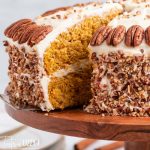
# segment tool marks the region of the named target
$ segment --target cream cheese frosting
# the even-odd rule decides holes
[[[134,9],[133,11],[129,13],[125,12],[124,14],[117,17],[109,23],[109,26],[114,27],[112,28],[119,26],[117,25],[122,25],[126,27],[126,30],[133,25],[139,25],[145,30],[150,24],[150,15],[149,17],[150,11],[150,6],[145,6],[144,9],[138,8]],[[111,46],[106,44],[106,41],[101,44],[102,45],[97,46],[93,46],[89,45],[89,48],[98,55],[102,54],[103,53],[107,53],[117,51],[119,50],[124,52],[127,55],[141,55],[141,49],[145,51],[142,53],[146,56],[150,56],[150,52],[149,47],[146,43],[144,39],[143,42],[137,47],[128,47],[126,46],[124,41],[123,41],[115,47],[116,46]]]

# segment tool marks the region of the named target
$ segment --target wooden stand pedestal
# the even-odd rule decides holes
[[[61,134],[73,136],[86,138],[93,139],[98,139],[120,141],[129,141],[125,143],[125,149],[128,150],[150,150],[150,118],[146,118],[126,117],[102,117],[98,115],[96,115],[88,114],[79,109],[60,111],[54,111],[49,113],[41,112],[37,112],[21,110],[16,110],[11,107],[8,105],[6,105],[6,110],[9,115],[16,120],[22,123],[35,128],[42,130],[59,134]]]

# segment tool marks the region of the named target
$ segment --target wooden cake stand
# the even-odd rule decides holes
[[[98,115],[87,114],[81,110],[77,109],[66,110],[62,111],[55,111],[48,113],[37,111],[39,112],[32,111],[20,110],[16,110],[11,107],[8,105],[6,105],[6,110],[11,117],[18,121],[31,127],[50,132],[67,135],[86,138],[93,139],[113,140],[120,141],[125,141],[125,149],[128,150],[150,150],[150,118],[146,118],[126,117],[102,117]]]

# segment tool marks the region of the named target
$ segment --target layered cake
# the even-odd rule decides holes
[[[90,43],[91,55],[90,55],[92,63],[93,69],[91,85],[93,98],[91,99],[90,104],[84,110],[91,113],[100,114],[103,116],[108,115],[118,115],[125,116],[123,115],[132,116],[150,116],[150,14],[150,6],[146,5],[144,9],[138,8],[129,13],[125,13],[119,16],[112,21],[106,26],[100,27],[95,33]]]
[[[63,109],[67,107],[78,106],[86,103],[91,97],[90,85],[91,71],[91,65],[88,59],[89,52],[88,47],[92,34],[96,31],[99,26],[106,25],[116,16],[122,13],[123,9],[121,5],[117,3],[107,3],[103,4],[97,3],[90,3],[86,4],[76,5],[72,7],[68,7],[60,8],[47,12],[33,20],[29,19],[23,19],[14,23],[5,30],[6,40],[4,44],[9,55],[9,73],[10,81],[7,90],[11,103],[12,102],[18,105],[22,104],[36,106],[44,110],[48,111],[56,109]]]

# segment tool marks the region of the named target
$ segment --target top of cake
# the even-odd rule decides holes
[[[32,46],[33,47],[39,51],[39,55],[42,56],[45,50],[51,41],[52,41],[61,33],[65,31],[70,27],[80,22],[87,17],[98,15],[104,17],[109,14],[111,10],[113,11],[117,10],[116,11],[120,10],[121,13],[123,10],[122,6],[120,4],[116,3],[109,2],[104,4],[92,2],[92,3],[83,4],[79,4],[71,7],[64,7],[49,11],[38,17],[33,20],[29,19],[23,19],[18,21],[14,23],[5,30],[5,36],[9,38],[7,41],[18,46],[20,45],[25,47],[30,50]]]
[[[150,36],[149,38],[150,32],[150,25],[149,27],[150,21],[150,5],[146,5],[145,4],[144,9],[138,8],[134,9],[133,11],[129,13],[125,12],[124,14],[117,17],[110,22],[107,27],[102,27],[99,29],[97,31],[93,36],[90,46],[90,47],[94,53],[95,52],[98,54],[102,53],[106,53],[112,51],[122,50],[124,52],[129,55],[138,54],[136,55],[141,54],[141,52],[148,56],[150,55],[150,49],[149,51],[150,41]]]

